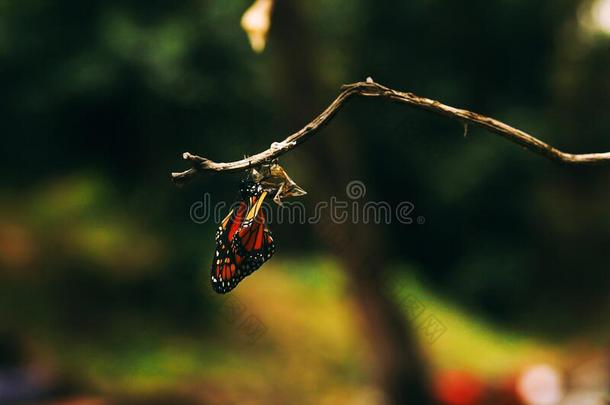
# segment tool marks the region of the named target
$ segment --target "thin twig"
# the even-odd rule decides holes
[[[172,179],[179,184],[189,180],[200,171],[236,171],[258,166],[263,163],[268,162],[288,152],[307,140],[329,122],[351,96],[375,97],[384,98],[459,120],[464,126],[466,134],[468,125],[478,126],[499,135],[533,152],[558,162],[572,164],[610,164],[610,152],[602,153],[574,154],[563,152],[527,133],[495,119],[466,110],[456,108],[443,104],[438,101],[418,96],[412,93],[396,91],[379,84],[368,78],[366,82],[359,82],[342,86],[341,91],[335,100],[317,117],[303,128],[289,136],[284,141],[273,143],[270,148],[252,156],[236,161],[219,163],[187,152],[183,153],[183,158],[191,163],[192,167],[185,171],[172,173]]]

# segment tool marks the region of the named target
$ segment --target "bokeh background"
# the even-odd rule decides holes
[[[209,285],[209,268],[214,246],[215,221],[193,222],[189,210],[209,192],[213,202],[233,202],[241,174],[204,174],[179,189],[169,180],[169,172],[187,169],[180,156],[185,150],[224,162],[263,150],[307,123],[333,100],[341,85],[371,77],[380,83],[499,118],[571,153],[610,151],[610,4],[609,0],[399,1],[276,1],[264,49],[254,50],[240,22],[251,1],[189,0],[178,2],[0,0],[0,127],[2,147],[0,201],[0,404],[391,404],[605,404],[608,399],[610,295],[610,169],[606,167],[564,167],[473,127],[465,137],[460,123],[382,100],[354,99],[316,137],[280,160],[288,172],[309,194],[300,200],[309,209],[333,196],[345,200],[346,184],[357,179],[367,187],[362,201],[412,202],[414,224],[333,224],[326,215],[319,224],[273,224],[278,250],[272,260],[227,296],[215,295]],[[254,10],[254,23],[264,21],[264,4]]]

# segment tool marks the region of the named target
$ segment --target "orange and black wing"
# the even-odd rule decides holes
[[[225,293],[233,289],[243,277],[240,273],[240,266],[242,263],[242,258],[233,252],[230,241],[238,231],[248,211],[248,206],[246,202],[240,201],[237,207],[233,209],[221,223],[216,233],[215,239],[216,243],[216,247],[211,268],[211,284],[213,289],[218,293]]]
[[[275,251],[275,247],[273,238],[266,221],[266,217],[263,208],[263,204],[268,192],[263,192],[258,196],[251,197],[248,211],[243,219],[240,229],[236,232],[231,240],[231,246],[234,253],[242,258],[244,264],[242,266],[245,273],[249,274],[261,267],[267,260],[271,258]]]

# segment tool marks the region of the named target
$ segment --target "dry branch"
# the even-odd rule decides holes
[[[422,109],[460,121],[464,126],[464,134],[470,125],[481,127],[522,146],[528,150],[558,162],[572,164],[610,164],[610,152],[601,153],[575,154],[563,152],[527,133],[495,119],[466,110],[456,108],[443,104],[438,101],[418,96],[412,93],[396,91],[379,84],[368,78],[366,82],[359,82],[342,86],[340,94],[321,114],[303,128],[287,137],[284,141],[273,143],[270,148],[247,158],[231,162],[223,162],[219,163],[187,152],[183,153],[183,159],[188,160],[192,167],[185,171],[172,173],[172,179],[179,184],[188,180],[201,171],[236,171],[258,166],[263,163],[268,162],[291,150],[307,140],[328,123],[350,97],[354,95],[366,97],[378,97],[388,99]]]

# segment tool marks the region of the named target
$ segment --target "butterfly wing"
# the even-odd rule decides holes
[[[242,263],[242,257],[235,254],[231,247],[231,240],[239,229],[248,210],[247,202],[240,201],[238,206],[230,211],[230,212],[221,223],[216,233],[215,239],[216,243],[216,247],[211,268],[211,285],[215,292],[220,293],[225,293],[233,289],[244,276],[241,276],[240,267]]]
[[[231,247],[235,254],[240,256],[244,260],[243,268],[249,274],[261,267],[265,262],[271,258],[275,251],[274,241],[266,221],[265,213],[262,207],[268,192],[262,192],[260,196],[251,197],[249,209],[244,218],[241,226],[231,240]]]

